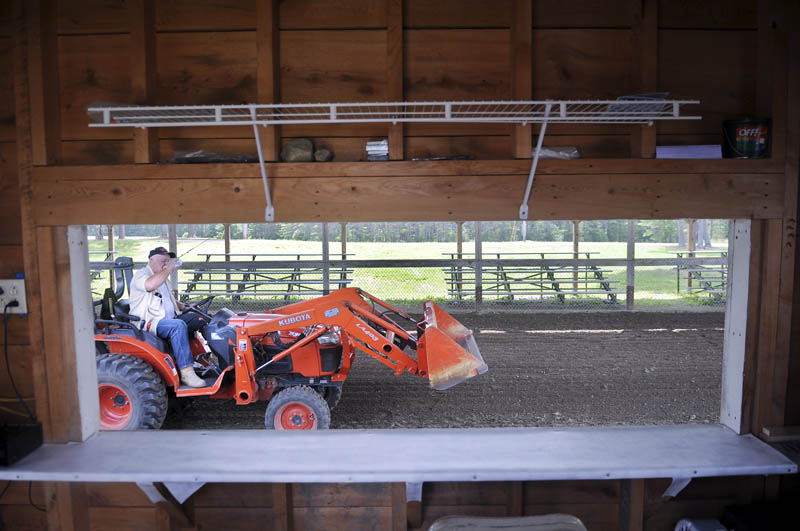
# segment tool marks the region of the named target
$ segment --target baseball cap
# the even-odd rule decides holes
[[[156,248],[150,251],[148,257],[149,258],[153,257],[155,255],[166,255],[170,257],[171,258],[175,258],[176,254],[172,252],[167,251],[167,249],[163,247],[156,247]]]

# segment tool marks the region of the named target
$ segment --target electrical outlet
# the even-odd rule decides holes
[[[0,312],[2,312],[8,302],[16,300],[20,305],[7,308],[8,313],[27,314],[27,310],[25,286],[25,279],[0,279],[0,288],[2,292],[0,295]]]

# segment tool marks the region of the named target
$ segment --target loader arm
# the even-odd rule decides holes
[[[381,300],[357,288],[345,288],[325,296],[271,310],[271,314],[255,314],[233,317],[230,321],[240,329],[239,336],[261,336],[271,332],[315,326],[314,336],[321,334],[320,326],[326,330],[341,329],[355,339],[357,348],[393,370],[398,377],[404,371],[428,379],[434,389],[444,389],[484,372],[486,368],[470,331],[432,302],[425,303],[425,315],[421,321],[416,321],[409,315]],[[392,313],[409,321],[417,330],[417,336],[413,335],[386,314]],[[408,355],[401,346],[417,350],[417,360]],[[273,356],[269,363],[291,354],[285,350]]]

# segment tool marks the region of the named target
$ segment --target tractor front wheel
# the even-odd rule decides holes
[[[153,367],[139,357],[115,353],[96,356],[101,430],[124,430],[159,429],[163,423],[167,411],[168,399],[164,383]]]
[[[328,429],[330,425],[330,410],[326,401],[313,388],[306,386],[295,386],[284,389],[273,396],[268,405],[265,415],[265,429],[286,430],[307,430]]]

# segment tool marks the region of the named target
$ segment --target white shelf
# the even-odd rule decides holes
[[[637,124],[650,123],[656,120],[693,120],[701,117],[682,114],[683,106],[700,103],[694,100],[550,100],[546,101],[472,101],[344,103],[308,104],[270,104],[183,106],[94,106],[87,109],[93,121],[89,127],[142,127],[219,126],[350,123],[452,122],[481,123],[626,123]]]

